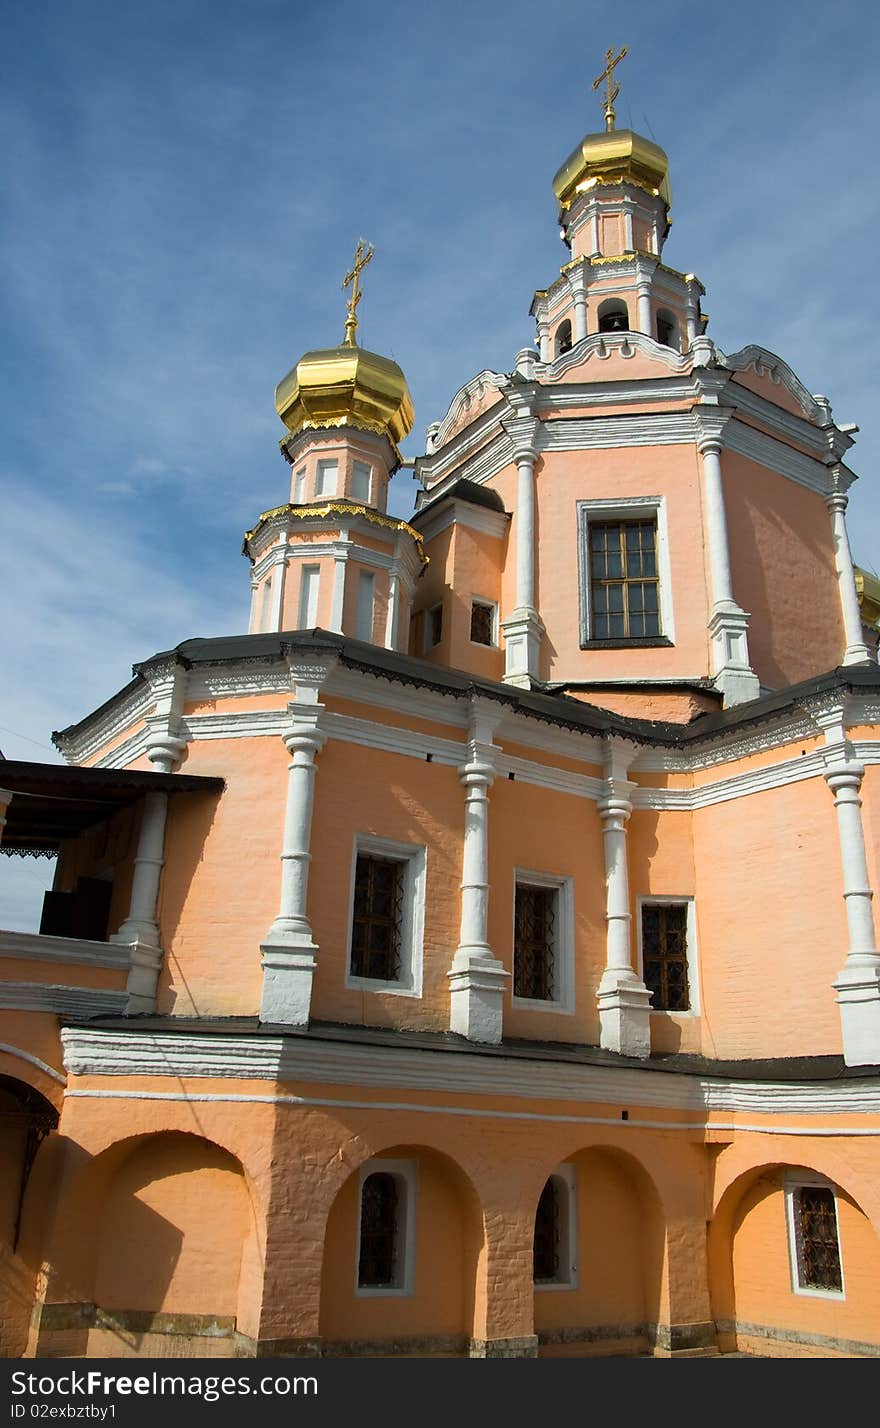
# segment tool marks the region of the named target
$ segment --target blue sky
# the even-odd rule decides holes
[[[417,421],[404,453],[413,456],[459,386],[483,367],[506,370],[535,333],[527,312],[534,288],[547,286],[569,254],[559,241],[550,179],[584,132],[601,127],[601,109],[589,87],[608,45],[628,44],[617,120],[654,137],[670,154],[674,223],[664,257],[705,282],[711,335],[726,352],[755,341],[786,358],[810,389],[830,396],[838,420],[859,422],[850,522],[856,559],[880,568],[875,252],[880,216],[876,167],[880,9],[865,3],[630,3],[626,8],[564,0],[376,5],[291,0],[157,0],[148,7],[52,0],[38,7],[6,4],[0,113],[7,174],[0,227],[0,327],[2,334],[0,489],[11,575],[3,621],[0,747],[8,758],[54,758],[48,734],[85,714],[129,678],[131,663],[187,637],[244,631],[250,591],[240,535],[260,511],[286,498],[289,473],[278,452],[273,386],[304,350],[340,340],[344,311],[339,285],[359,234],[376,244],[360,312],[363,344],[396,357],[408,375]],[[13,870],[0,858],[0,924],[17,926],[24,878],[36,895],[39,869]],[[408,514],[414,485],[407,472],[394,479],[394,509]]]

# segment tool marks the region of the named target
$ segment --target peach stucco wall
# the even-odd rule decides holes
[[[822,496],[759,466],[734,452],[724,451],[722,461],[734,595],[751,617],[748,636],[751,663],[762,684],[777,689],[835,668],[843,658],[845,644],[829,514]]]

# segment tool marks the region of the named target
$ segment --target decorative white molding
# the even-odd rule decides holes
[[[130,964],[128,948],[108,943],[74,938],[0,930],[0,959],[13,959],[73,965],[80,965],[127,972]]]
[[[121,1015],[126,1012],[128,999],[127,992],[123,990],[115,991],[56,984],[0,980],[0,1009],[7,1010],[47,1012],[65,1016],[84,1017]]]
[[[267,1036],[67,1027],[60,1030],[68,1076],[175,1077],[181,1080],[235,1080],[370,1087],[488,1097],[509,1096],[523,1099],[633,1106],[693,1112],[695,1117],[681,1128],[693,1132],[704,1126],[706,1114],[747,1114],[771,1117],[880,1115],[880,1080],[876,1076],[818,1081],[754,1081],[585,1063],[562,1056],[557,1060],[487,1054],[356,1044],[319,1039]],[[809,1124],[786,1131],[790,1134],[853,1134],[849,1126],[818,1127]],[[762,1125],[754,1128],[768,1134],[772,1126]],[[619,1112],[608,1119],[620,1126]]]
[[[465,500],[454,498],[444,504],[442,510],[434,511],[433,505],[423,508],[413,516],[411,524],[420,531],[427,544],[454,524],[480,532],[496,539],[501,539],[506,535],[511,519],[510,513],[498,511],[476,505]]]
[[[106,708],[86,717],[70,731],[57,735],[57,745],[68,763],[77,765],[85,763],[121,733],[147,714],[155,706],[155,696],[145,682],[127,693],[123,691],[112,698]]]
[[[593,498],[576,501],[580,616],[580,636],[582,644],[591,637],[590,615],[591,611],[589,562],[589,526],[592,521],[620,518],[630,520],[642,518],[656,522],[658,591],[661,635],[674,643],[675,635],[666,499],[664,495],[648,495],[643,497]]]
[[[758,377],[767,376],[774,384],[783,386],[799,404],[805,416],[810,422],[821,424],[823,413],[813,396],[796,375],[791,367],[779,357],[758,345],[752,344],[730,355],[726,355],[716,348],[716,360],[719,365],[733,372],[753,370]]]
[[[62,1085],[66,1085],[66,1077],[60,1073],[53,1067],[38,1057],[17,1047],[10,1043],[0,1042],[0,1053],[22,1061],[33,1066],[51,1079]]]
[[[423,950],[427,865],[427,849],[424,845],[406,844],[366,834],[356,834],[353,842],[350,869],[350,886],[345,969],[345,987],[367,992],[420,998],[422,994],[423,974]],[[400,974],[393,980],[379,980],[354,974],[351,969],[356,865],[360,852],[396,862],[404,868],[399,933]]]

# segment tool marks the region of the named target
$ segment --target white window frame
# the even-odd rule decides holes
[[[569,1162],[560,1165],[548,1176],[548,1180],[555,1180],[564,1193],[565,1217],[564,1233],[560,1226],[560,1274],[564,1273],[566,1277],[551,1281],[533,1281],[535,1292],[552,1292],[576,1290],[578,1286],[578,1225],[577,1202],[577,1168]]]
[[[318,605],[320,593],[320,564],[303,564],[300,569],[300,578],[297,629],[310,629],[317,626]],[[315,575],[314,594],[315,617],[313,622],[309,621],[307,592],[309,588],[309,577]]]
[[[684,1019],[699,1017],[701,1005],[695,898],[691,895],[639,895],[636,900],[637,922],[637,963],[639,977],[644,981],[642,909],[648,905],[687,905],[686,935],[687,943],[687,963],[690,1006],[687,1011],[674,1011],[661,1008],[649,1007],[650,1013]]]
[[[445,615],[443,611],[443,601],[438,601],[424,612],[425,619],[423,633],[423,651],[428,652],[438,648],[442,643],[445,633]],[[431,638],[431,617],[437,609],[441,609],[441,639],[435,643]]]
[[[294,481],[294,495],[293,504],[299,505],[303,503],[305,484],[307,472],[306,466],[302,466],[295,474]]]
[[[392,1159],[374,1159],[364,1163],[360,1168],[358,1184],[357,1219],[354,1272],[355,1296],[360,1298],[413,1296],[415,1286],[416,1213],[418,1181],[416,1162]],[[390,1286],[362,1286],[359,1282],[362,1207],[364,1182],[371,1175],[377,1173],[392,1174],[398,1183],[399,1203],[402,1207],[403,1223],[398,1229],[398,1283]]]
[[[491,611],[491,641],[488,645],[470,638],[470,615],[469,618],[469,643],[476,648],[488,649],[493,648],[497,649],[499,644],[498,633],[498,603],[479,596],[471,595],[471,607],[478,605]]]
[[[576,502],[578,552],[580,641],[582,646],[592,638],[589,542],[589,527],[591,523],[619,520],[654,520],[656,524],[657,542],[658,602],[660,617],[660,634],[652,639],[675,641],[666,500],[663,495],[657,496],[585,499]],[[623,647],[639,648],[639,639],[621,638],[612,642]]]
[[[511,1005],[513,1009],[573,1015],[575,1010],[574,975],[574,936],[573,879],[566,875],[559,875],[516,867],[514,871],[511,916],[511,978],[514,973],[516,885],[526,885],[556,892],[556,913],[554,921],[554,960],[555,982],[553,1000],[544,1000],[519,997],[513,992],[513,980],[511,980]]]
[[[354,836],[352,847],[344,987],[391,995],[421,998],[422,990],[427,850],[425,846],[392,841],[369,834],[358,833]],[[355,976],[351,971],[352,942],[356,864],[360,853],[370,856],[392,860],[405,864],[405,880],[402,901],[403,914],[400,955],[401,973],[395,981]]]
[[[354,460],[352,465],[351,486],[351,498],[356,501],[367,505],[371,504],[373,476],[373,469],[370,463],[360,460]],[[356,495],[354,489],[355,481],[358,475],[366,474],[367,492],[365,496]]]
[[[328,458],[318,460],[317,467],[315,493],[317,498],[330,498],[335,497],[338,488],[339,472],[339,463],[337,458]],[[332,489],[324,489],[324,482],[332,470]]]
[[[808,1171],[792,1171],[786,1173],[783,1179],[790,1273],[792,1293],[801,1296],[831,1300],[839,1302],[846,1299],[846,1290],[842,1246],[837,1204],[838,1192],[836,1185],[825,1177]],[[798,1243],[799,1231],[795,1202],[796,1193],[802,1187],[827,1189],[832,1195],[834,1208],[839,1260],[841,1271],[841,1290],[826,1289],[800,1285],[801,1256]]]

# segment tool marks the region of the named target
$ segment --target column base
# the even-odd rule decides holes
[[[867,645],[861,643],[847,647],[842,662],[843,666],[847,666],[866,662],[877,663],[876,659],[872,654]]]
[[[747,633],[750,616],[733,601],[726,601],[715,605],[708,627],[713,649],[714,683],[722,693],[725,708],[748,702],[760,696],[760,683],[749,663]]]
[[[307,1028],[309,1021],[312,986],[318,948],[308,937],[298,941],[273,941],[271,932],[268,940],[261,946],[263,978],[259,1018],[261,1022]]]
[[[625,1056],[643,1059],[650,1057],[650,993],[643,983],[633,976],[632,980],[611,982],[601,986],[597,997],[600,1020],[600,1046]]]
[[[450,983],[450,1030],[472,1041],[496,1045],[501,1042],[503,1031],[503,995],[509,975],[500,962],[490,956],[473,956],[466,953],[462,957],[458,954],[448,975]]]
[[[154,943],[137,940],[130,944],[130,968],[126,984],[126,990],[128,997],[125,1014],[129,1015],[150,1014],[156,1012],[158,982],[164,959],[163,950]]]
[[[521,607],[514,610],[510,616],[501,621],[501,629],[504,635],[506,650],[506,662],[504,682],[525,688],[531,688],[533,682],[539,679],[539,659],[544,626],[536,610],[529,607]]]
[[[880,1065],[880,958],[877,965],[845,968],[833,985],[838,994],[836,999],[840,1012],[844,1059],[846,1066]]]
[[[471,1339],[469,1350],[469,1357],[482,1359],[497,1358],[538,1358],[538,1337],[534,1334],[514,1337],[493,1339]]]

